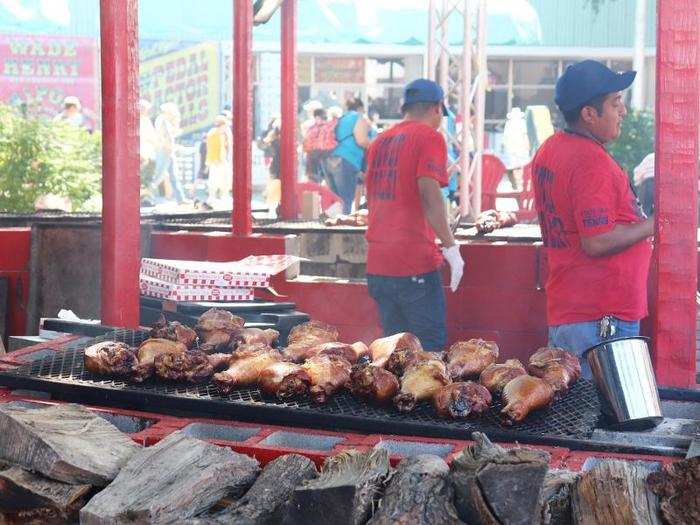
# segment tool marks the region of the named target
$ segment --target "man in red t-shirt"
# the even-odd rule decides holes
[[[610,338],[639,336],[639,321],[647,315],[647,280],[652,247],[650,240],[654,230],[653,219],[645,217],[625,173],[604,146],[617,138],[626,112],[621,92],[629,87],[635,78],[636,72],[615,73],[599,62],[588,60],[569,66],[557,83],[555,99],[567,122],[567,128],[550,137],[539,149],[532,163],[535,201],[548,261],[548,277],[546,285],[549,345],[568,349],[581,357],[585,350]],[[590,368],[583,358],[582,365],[584,376],[590,377]]]
[[[451,290],[455,291],[462,276],[464,263],[449,228],[441,188],[448,184],[446,146],[444,138],[438,131],[445,113],[443,90],[433,81],[418,79],[408,84],[404,90],[403,121],[381,134],[368,150],[367,197],[369,212],[367,238],[368,244],[367,267],[368,291],[378,305],[384,334],[388,336],[401,332],[411,332],[417,336],[426,350],[442,350],[446,344],[445,298],[439,269],[446,259],[451,269]],[[442,243],[442,255],[436,244],[436,235]]]

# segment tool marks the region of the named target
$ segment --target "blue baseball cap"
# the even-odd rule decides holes
[[[636,76],[636,71],[628,71],[620,73],[616,73],[600,62],[592,60],[586,60],[568,66],[556,83],[555,96],[555,102],[562,112],[570,111],[580,107],[593,98],[600,95],[619,92],[628,88],[633,82]]]
[[[442,107],[443,115],[448,116],[447,109],[444,104],[444,91],[437,83],[428,79],[421,78],[413,81],[406,85],[404,89],[404,94],[403,105],[422,102],[431,103],[440,103]]]

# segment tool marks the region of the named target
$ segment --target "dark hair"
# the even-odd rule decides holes
[[[325,120],[327,115],[326,114],[326,110],[322,108],[320,108],[315,110],[314,109],[313,115],[314,119],[315,117],[319,117]]]
[[[603,112],[603,107],[605,100],[610,93],[603,93],[605,94],[598,95],[585,102],[575,109],[568,111],[561,111],[565,121],[569,126],[577,124],[580,119],[580,114],[582,109],[587,106],[595,108],[598,116],[601,116]]]
[[[364,108],[364,104],[362,100],[358,97],[356,97],[349,99],[346,103],[346,107],[348,111],[356,111]]]
[[[438,102],[414,102],[401,105],[401,112],[404,117],[409,113],[419,116],[425,115],[429,111],[435,107],[441,104]]]

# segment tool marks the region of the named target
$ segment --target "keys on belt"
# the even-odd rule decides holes
[[[599,322],[599,335],[602,340],[609,339],[614,337],[616,332],[616,328],[613,316],[604,316]]]

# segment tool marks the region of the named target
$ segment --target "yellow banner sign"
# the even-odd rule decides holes
[[[181,126],[184,134],[206,128],[212,125],[214,117],[220,112],[220,71],[218,46],[214,43],[202,43],[144,61],[140,66],[140,97],[150,101],[157,112],[161,103],[174,102],[178,107],[182,116]]]

